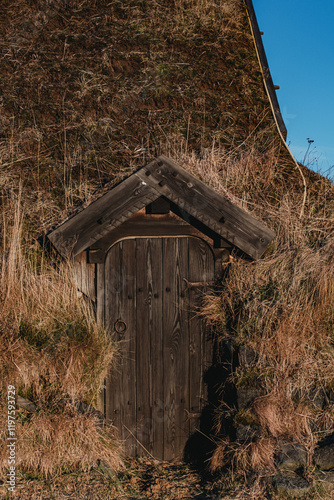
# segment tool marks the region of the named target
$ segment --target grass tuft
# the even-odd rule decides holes
[[[38,410],[30,415],[24,410],[19,410],[16,428],[18,455],[17,466],[29,471],[37,471],[49,475],[62,471],[88,467],[102,459],[115,468],[120,467],[119,448],[114,429],[110,427],[98,431],[96,417],[92,414],[80,414],[77,408],[80,401],[95,405],[97,394],[115,354],[115,348],[101,326],[97,325],[92,307],[79,296],[70,263],[52,263],[25,247],[22,236],[25,220],[20,193],[13,203],[13,220],[4,224],[2,258],[0,266],[0,299],[2,307],[0,322],[1,341],[0,350],[0,391],[3,410],[8,385],[14,385],[19,395],[33,401]],[[7,466],[6,435],[1,434],[2,450],[0,462],[0,469],[3,474]],[[5,428],[5,410],[2,414],[2,427]]]

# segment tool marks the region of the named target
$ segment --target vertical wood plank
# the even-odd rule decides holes
[[[106,301],[105,292],[105,267],[104,263],[102,264],[96,264],[96,287],[97,305],[96,309],[97,313],[97,320],[101,325],[105,325],[105,318],[104,314],[105,308],[105,299]]]
[[[105,326],[104,309],[105,311],[105,267],[104,263],[102,264],[96,264],[96,314],[97,320],[99,324]],[[106,390],[107,378],[104,381],[104,386],[101,390],[98,396],[97,402],[98,408],[104,415],[106,418]]]
[[[201,288],[189,288],[188,295],[190,305],[189,318],[189,333],[190,337],[189,346],[190,374],[189,372],[189,402],[190,412],[193,416],[190,420],[190,430],[191,434],[199,429],[199,419],[194,416],[199,414],[207,403],[207,387],[203,380],[206,370],[212,366],[213,345],[208,330],[205,326],[203,321],[196,313],[202,295],[205,289]],[[214,256],[208,245],[201,239],[189,237],[189,271],[188,278],[190,282],[201,282],[212,281],[214,278]]]
[[[91,301],[96,302],[95,279],[95,264],[88,264],[86,258],[86,254],[84,251],[84,260],[82,263],[82,291]]]
[[[150,366],[151,350],[149,334],[149,320],[148,313],[152,298],[152,291],[148,286],[148,281],[151,281],[151,263],[150,248],[148,244],[148,239],[137,239],[136,256],[136,283],[137,305],[137,328],[136,351],[136,375],[137,379],[136,390],[136,398],[137,404],[136,408],[137,428],[136,434],[138,439],[137,448],[137,453],[141,456],[145,455],[149,442],[149,437],[151,429],[149,393],[150,393]]]
[[[77,286],[78,290],[82,291],[82,263],[83,255],[85,254],[80,254],[76,256],[75,256],[73,260],[74,262],[73,268],[75,279]]]
[[[163,286],[162,267],[163,239],[151,239],[152,263],[152,286],[153,300],[151,312],[150,339],[151,337],[151,353],[153,353],[151,360],[151,370],[152,392],[150,396],[150,401],[152,410],[152,421],[151,446],[150,453],[157,458],[163,459],[164,441],[164,383],[163,348],[163,325],[164,321],[163,312]]]
[[[115,245],[108,253],[105,264],[105,323],[113,334],[119,345],[119,353],[116,365],[112,370],[108,379],[106,391],[106,418],[114,423],[120,430],[120,437],[124,442],[125,452],[130,455],[135,455],[136,451],[136,275],[135,270],[136,240],[123,240]]]
[[[95,279],[95,264],[87,264],[86,252],[82,252],[74,258],[74,274],[78,289],[88,298],[95,303],[96,302]]]
[[[188,276],[188,238],[165,238],[163,242],[163,286],[164,290],[163,307],[164,342],[164,392],[165,410],[164,433],[164,460],[182,459],[184,446],[189,434],[189,426],[186,412],[188,408],[189,394],[189,358],[187,354],[189,345],[187,313],[184,295],[184,283],[183,278]]]
[[[119,298],[120,290],[120,274],[114,270],[120,268],[121,250],[121,246],[117,243],[109,252],[106,257],[104,269],[104,294],[105,298],[104,319],[105,326],[109,332],[115,339],[113,326],[119,315],[120,302]],[[121,375],[121,365],[120,352],[117,357],[108,375],[106,383],[106,393],[105,408],[107,421],[111,422],[120,429],[120,400],[117,399],[121,388],[119,379]],[[118,435],[121,437],[121,430]]]
[[[162,269],[161,263],[162,243],[160,239],[146,238],[137,240],[137,250],[136,254],[137,270],[137,374],[137,431],[138,447],[138,454],[144,455],[148,452],[158,458],[162,458],[163,440],[163,415],[161,415],[161,407],[163,396],[162,377],[163,373],[161,364],[162,352]]]

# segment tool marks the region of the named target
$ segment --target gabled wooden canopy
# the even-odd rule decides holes
[[[274,233],[259,221],[196,178],[170,159],[164,156],[159,156],[156,160],[143,167],[118,184],[96,201],[48,234],[49,239],[61,255],[68,257],[78,255],[115,228],[119,226],[130,217],[162,196],[166,198],[226,240],[253,258],[259,258],[273,239]]]

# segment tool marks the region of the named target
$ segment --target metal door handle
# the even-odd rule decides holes
[[[196,288],[211,286],[215,285],[214,284],[214,281],[200,282],[191,282],[189,281],[185,278],[183,278],[184,283],[185,281],[186,286],[184,291],[188,291],[189,289]]]
[[[127,329],[127,325],[126,322],[120,319],[118,319],[114,324],[114,330],[119,334],[123,334],[125,333]]]

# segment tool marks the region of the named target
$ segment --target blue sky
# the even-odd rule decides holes
[[[297,161],[303,161],[308,145],[307,138],[314,140],[304,163],[310,167],[333,179],[334,175],[334,15],[334,0],[318,0],[317,2],[309,0],[252,0],[260,29],[264,32],[263,41],[274,84],[281,86],[277,93],[281,110],[288,132],[287,142]]]

